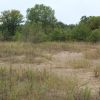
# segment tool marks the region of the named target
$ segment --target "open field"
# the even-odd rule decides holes
[[[100,43],[93,44],[91,43],[85,43],[79,42],[81,43],[75,42],[76,43],[70,42],[65,42],[67,43],[59,42],[49,42],[37,44],[28,43],[12,42],[1,42],[0,45],[0,100],[100,100]]]

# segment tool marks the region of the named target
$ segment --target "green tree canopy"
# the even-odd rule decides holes
[[[88,36],[89,36],[89,34],[91,31],[89,27],[83,23],[79,24],[75,26],[77,27],[74,27],[73,31],[72,29],[72,33],[73,39],[80,41],[86,41]]]
[[[23,17],[21,13],[19,12],[21,11],[15,10],[10,10],[12,11],[8,10],[6,11],[1,12],[0,18],[0,22],[2,26],[2,31],[4,35],[4,39],[8,40],[10,38],[15,35],[17,27],[21,24],[20,23],[24,22],[22,21],[23,19]]]
[[[93,16],[85,17],[87,16],[82,16],[80,23],[82,23],[87,24],[88,28],[89,26],[91,30],[94,30],[99,28],[100,26],[100,16]]]
[[[56,19],[54,15],[55,14],[54,10],[51,10],[53,9],[48,6],[46,6],[42,4],[38,5],[40,4],[36,4],[35,7],[31,8],[30,7],[27,11],[27,21],[33,23],[33,22],[37,23],[41,23],[42,25],[42,27],[46,33],[46,28],[48,25],[53,27],[56,21]]]

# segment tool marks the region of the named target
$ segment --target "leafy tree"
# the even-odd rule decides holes
[[[100,41],[100,29],[95,29],[97,30],[92,31],[89,36],[88,39],[88,41],[95,42],[96,42]]]
[[[75,40],[82,41],[86,41],[88,36],[89,36],[90,31],[91,31],[89,27],[86,25],[82,23],[78,25],[75,25],[77,26],[73,29],[72,34],[72,38]]]
[[[48,35],[44,33],[42,29],[41,24],[40,25],[35,23],[29,24],[31,23],[27,23],[23,26],[22,33],[22,37],[21,35],[22,40],[26,41],[35,42],[33,43],[39,42],[43,42],[48,40],[47,37],[48,39]]]
[[[5,40],[11,39],[15,34],[17,29],[21,22],[22,24],[23,20],[22,22],[23,18],[23,17],[21,13],[19,12],[21,11],[15,10],[10,10],[12,11],[9,10],[7,11],[3,11],[0,16],[0,22],[2,25],[2,32]]]
[[[82,16],[80,23],[84,23],[85,24],[92,30],[98,29],[100,26],[100,16],[93,16],[85,17],[87,16]]]
[[[54,25],[56,21],[56,19],[54,15],[55,14],[54,10],[51,10],[53,9],[49,7],[42,4],[38,5],[40,4],[36,4],[35,7],[31,8],[27,10],[27,21],[33,23],[38,23],[36,24],[41,23],[42,24],[42,28],[43,28],[45,33],[47,33],[47,27],[50,26],[51,26],[51,31],[54,27]]]
[[[63,28],[57,27],[55,28],[57,29],[53,30],[55,31],[50,34],[51,41],[65,41],[66,39],[66,35]]]
[[[82,23],[86,24],[89,18],[85,16],[82,16],[80,20],[80,23]]]
[[[66,25],[62,22],[58,22],[57,21],[56,26],[61,28],[63,29],[68,25]]]
[[[100,16],[95,17],[97,16],[90,16],[88,22],[88,24],[92,31],[93,30],[98,29],[100,26]]]

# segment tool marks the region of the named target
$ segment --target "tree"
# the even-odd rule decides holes
[[[32,24],[28,23],[24,25],[23,26],[22,30],[21,39],[24,41],[29,41],[34,43],[38,42],[36,43],[40,42],[43,42],[48,40],[48,35],[43,32],[41,25],[37,25],[36,23],[30,23]]]
[[[45,33],[47,33],[47,27],[50,26],[52,27],[50,28],[53,28],[56,21],[56,19],[54,15],[55,14],[54,10],[51,10],[53,9],[49,7],[42,4],[38,5],[40,4],[36,4],[35,7],[31,8],[27,10],[27,21],[33,23],[38,23],[36,24],[41,23],[42,24],[42,28],[43,28]]]
[[[86,24],[88,20],[88,17],[84,16],[82,16],[80,20],[80,23],[82,23]]]
[[[98,29],[100,26],[100,16],[93,16],[85,17],[87,16],[82,16],[80,23],[84,23],[85,24],[92,30]]]
[[[56,25],[58,27],[62,28],[62,29],[66,27],[67,25],[62,22],[57,22]]]
[[[95,42],[100,42],[100,29],[95,29],[97,30],[93,30],[90,34],[88,38],[88,41]]]
[[[89,36],[90,31],[91,31],[89,27],[83,23],[82,23],[78,25],[75,26],[77,27],[74,27],[73,31],[72,29],[72,38],[79,41],[86,41],[88,36]]]
[[[64,31],[63,32],[62,28],[59,28],[59,27],[55,29],[55,31],[50,34],[51,41],[65,41],[66,39],[66,35]]]
[[[90,25],[91,30],[94,30],[99,28],[100,26],[100,16],[90,16],[88,22],[89,27]]]
[[[12,11],[8,10],[7,11],[3,11],[0,16],[0,22],[2,26],[2,32],[5,40],[11,39],[15,34],[18,27],[23,21],[22,22],[23,18],[23,17],[21,13],[19,12],[21,11],[15,10],[10,10]]]

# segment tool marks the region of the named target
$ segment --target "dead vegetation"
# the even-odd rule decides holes
[[[2,43],[1,41],[0,46],[0,99],[5,100],[32,100],[33,97],[36,100],[99,100],[100,98],[99,92],[100,92],[99,87],[100,89],[100,54],[99,49],[100,51],[100,47],[99,43],[94,45],[95,44],[87,43],[80,43],[74,42],[76,43],[69,42],[71,43],[55,42],[51,42],[36,44],[27,43],[13,42],[9,42]]]

